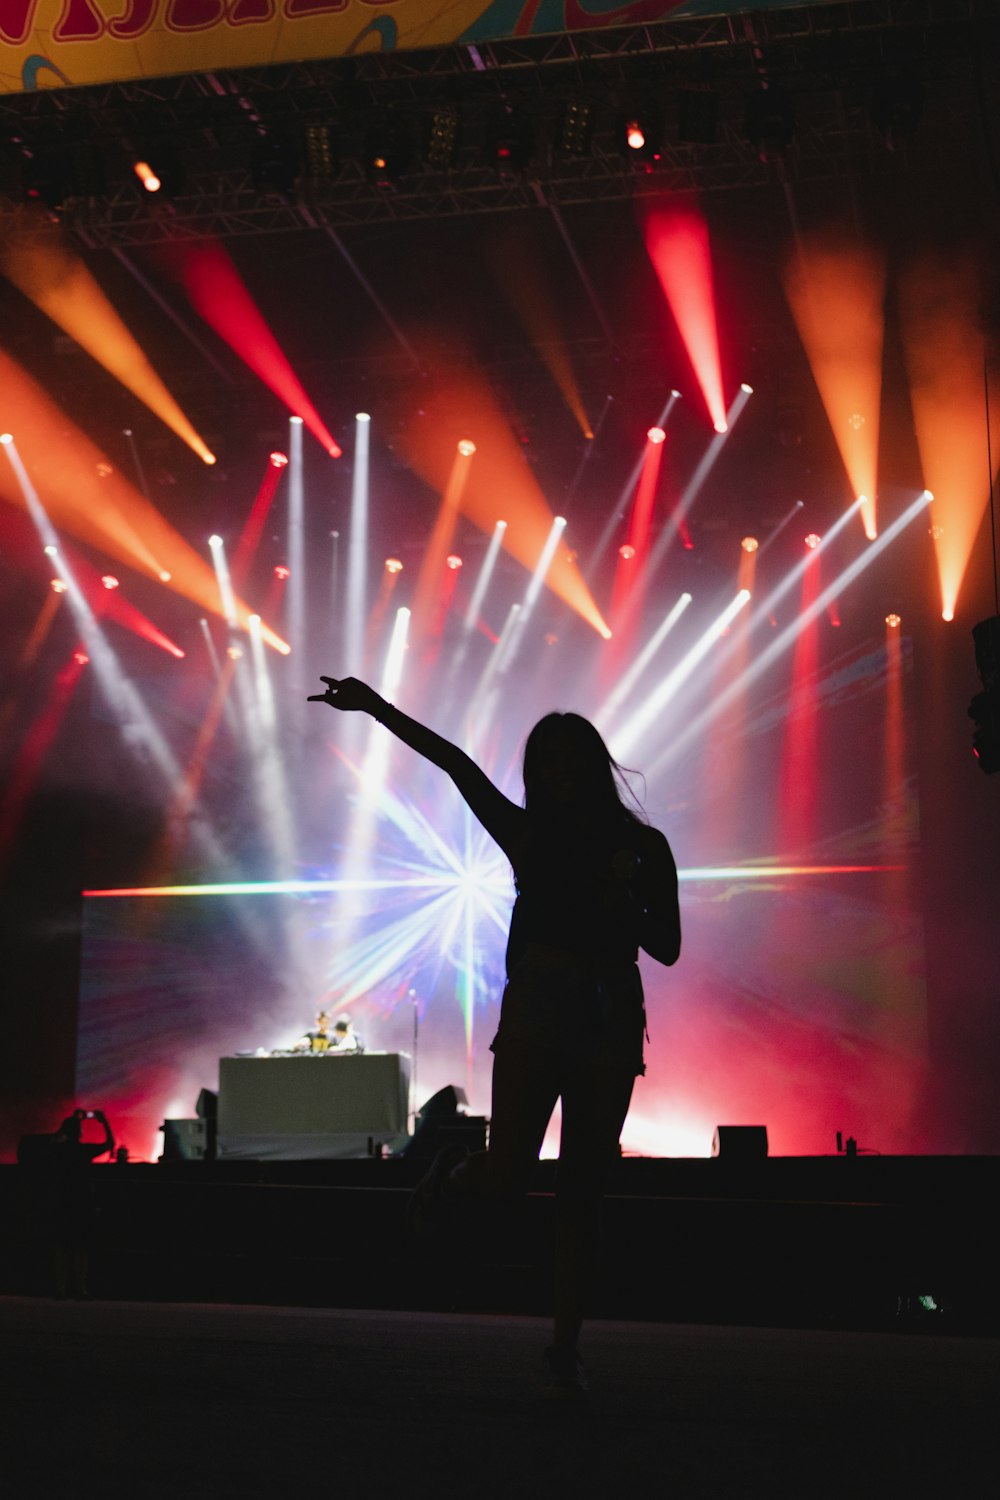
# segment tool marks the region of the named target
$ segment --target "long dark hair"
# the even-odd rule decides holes
[[[551,712],[540,719],[529,733],[523,754],[524,806],[531,813],[544,813],[550,809],[537,770],[546,750],[553,746],[570,750],[578,756],[582,765],[590,805],[599,816],[612,817],[621,816],[635,823],[645,824],[643,810],[627,779],[632,773],[615,761],[601,735],[591,721],[576,713]]]

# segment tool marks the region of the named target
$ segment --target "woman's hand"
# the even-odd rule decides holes
[[[328,685],[324,693],[310,696],[307,701],[323,702],[343,711],[362,711],[378,717],[378,710],[386,707],[383,699],[367,684],[355,678],[336,679],[321,675],[321,680]]]

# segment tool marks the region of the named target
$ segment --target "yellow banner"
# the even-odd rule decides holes
[[[413,49],[656,21],[681,8],[677,0],[453,0],[0,0],[0,92],[7,93],[228,69],[380,51]]]

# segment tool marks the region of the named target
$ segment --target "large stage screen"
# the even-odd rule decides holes
[[[615,664],[595,632],[556,603],[541,603],[497,671],[497,644],[519,583],[516,569],[499,574],[482,608],[493,630],[454,611],[397,674],[389,697],[469,750],[516,801],[522,798],[519,755],[532,722],[552,708],[584,712],[604,731],[650,821],[668,835],[679,867],[685,946],[672,970],[642,957],[650,1040],[623,1140],[625,1150],[655,1155],[707,1156],[716,1124],[766,1124],[772,1154],[832,1153],[838,1130],[867,1150],[926,1150],[916,1119],[927,1054],[923,935],[915,891],[920,849],[916,779],[909,730],[910,643],[897,626],[842,629],[835,607],[802,611],[866,544],[859,530],[812,554],[771,563],[775,582],[738,608],[721,584],[694,593],[664,580],[634,623],[632,649]],[[511,872],[446,777],[371,721],[303,700],[322,685],[281,656],[224,656],[219,638],[215,671],[156,696],[157,724],[180,768],[199,762],[198,799],[170,815],[127,884],[92,886],[86,896],[77,1083],[79,1101],[107,1109],[134,1156],[155,1157],[163,1118],[192,1115],[200,1089],[217,1087],[219,1056],[285,1049],[312,1026],[317,1009],[349,1015],[367,1048],[411,1055],[415,1106],[449,1082],[465,1088],[472,1111],[489,1115],[490,1051],[503,990],[505,935],[514,894]],[[387,608],[366,645],[369,678],[385,682],[408,617]],[[337,648],[308,653],[308,672],[335,671]]]

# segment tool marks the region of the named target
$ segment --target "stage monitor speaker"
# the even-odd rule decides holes
[[[453,1119],[457,1114],[460,1106],[467,1106],[468,1100],[464,1091],[460,1086],[447,1085],[428,1099],[417,1113],[418,1128],[420,1123],[435,1120]]]
[[[164,1142],[161,1162],[194,1161],[206,1160],[210,1155],[208,1126],[204,1119],[166,1119],[162,1123]]]
[[[413,1137],[397,1156],[418,1160],[431,1160],[443,1146],[458,1146],[471,1152],[485,1150],[486,1130],[485,1117],[472,1117],[459,1110],[467,1104],[467,1097],[462,1087],[448,1085],[429,1098],[417,1113]]]
[[[712,1157],[730,1162],[746,1162],[766,1159],[768,1155],[767,1128],[762,1125],[718,1125],[715,1130],[712,1145]]]

